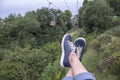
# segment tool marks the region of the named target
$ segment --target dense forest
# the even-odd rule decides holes
[[[81,6],[78,11],[78,15],[74,16],[74,18],[72,18],[72,14],[69,10],[65,10],[63,13],[61,10],[51,8],[51,9],[44,7],[35,11],[29,11],[23,16],[20,14],[11,14],[7,17],[3,19],[1,17],[0,20],[0,80],[61,80],[65,75],[67,71],[67,69],[61,68],[59,64],[59,61],[61,53],[61,45],[60,45],[62,37],[65,33],[73,33],[72,36],[73,36],[73,40],[76,38],[81,36],[86,38],[87,42],[85,53],[83,57],[83,61],[82,62],[87,69],[95,75],[96,79],[97,80],[119,80],[120,78],[120,44],[120,0],[84,0],[82,8]],[[51,26],[50,23],[53,19],[53,15],[51,14],[52,12],[55,16],[55,20],[56,24],[55,26]]]

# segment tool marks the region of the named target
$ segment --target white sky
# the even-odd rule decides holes
[[[19,14],[17,13],[19,13],[23,15],[28,11],[35,10],[42,7],[48,7],[48,1],[46,0],[0,0],[0,17],[2,18],[6,17],[11,13]],[[82,4],[83,0],[78,0],[78,8],[76,8],[77,6],[77,0],[65,0],[67,3],[69,7],[69,9],[72,13],[73,15],[77,14],[77,10],[75,9],[78,9],[81,5],[82,7]],[[52,6],[52,5],[50,6],[56,9],[58,8],[59,9],[63,11],[67,9],[68,9],[66,5],[65,4],[64,0],[48,0],[51,1],[56,7],[57,5],[57,8]]]

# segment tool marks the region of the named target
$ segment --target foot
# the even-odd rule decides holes
[[[62,53],[61,57],[60,64],[62,67],[70,67],[69,59],[69,55],[73,50],[74,45],[73,44],[71,41],[72,41],[71,35],[67,34],[65,34],[62,39],[61,48],[62,46]]]
[[[84,38],[81,37],[77,38],[74,42],[75,48],[76,46],[75,52],[80,61],[82,60],[82,58],[84,51],[86,43],[86,40]]]

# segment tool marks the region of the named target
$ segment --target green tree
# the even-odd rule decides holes
[[[62,31],[62,27],[61,27],[56,24],[56,26],[55,27],[51,27],[50,25],[50,21],[53,19],[53,15],[52,17],[50,12],[54,13],[56,17],[56,19],[59,19],[60,13],[60,11],[58,10],[50,9],[50,10],[47,8],[41,8],[43,9],[38,9],[37,12],[37,19],[40,23],[41,32],[40,30],[40,32],[41,36],[40,36],[42,39],[42,40],[39,39],[41,43],[44,43],[48,42],[49,40],[49,42],[54,41],[57,39],[58,39],[58,35],[61,35]],[[55,20],[58,22],[55,23],[60,23],[58,21],[61,21],[59,20]],[[43,40],[43,42],[41,41]]]
[[[61,68],[59,64],[59,60],[56,60],[53,64],[51,63],[48,64],[48,67],[47,65],[43,72],[41,76],[38,80],[61,80],[61,78],[63,78],[66,72],[66,70]],[[46,76],[47,76],[47,77],[46,78]]]
[[[81,16],[81,12],[82,14],[83,7],[80,7],[78,11],[78,16],[79,14],[78,19],[78,26],[81,27],[82,27]]]
[[[83,5],[84,6],[88,1],[89,0],[84,0]]]
[[[61,17],[64,23],[68,30],[72,28],[71,18],[72,16],[71,12],[68,10],[64,10],[66,11],[62,13]]]
[[[82,10],[82,14],[81,12],[80,17],[82,19],[80,19],[84,28],[88,33],[93,31],[97,29],[101,29],[101,31],[106,29],[110,27],[111,19],[112,15],[112,11],[113,11],[106,3],[105,1],[98,0],[96,1],[91,1],[87,2],[85,6],[83,6]]]
[[[4,57],[4,58],[0,63],[0,79],[3,80],[17,80],[15,79],[20,80],[34,80],[32,79],[39,80],[37,79],[41,77],[41,74],[44,68],[48,63],[47,58],[48,57],[47,53],[39,49],[30,49],[32,48],[28,45],[24,48],[17,46],[14,48],[14,52],[13,50],[7,50],[6,48],[6,53],[7,53]]]
[[[3,25],[3,21],[0,17],[0,27],[1,29]]]
[[[118,16],[120,16],[120,0],[107,0],[108,4],[109,2],[110,8],[111,6],[114,10],[114,13]]]

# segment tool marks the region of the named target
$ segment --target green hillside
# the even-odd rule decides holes
[[[83,59],[83,63],[87,69],[95,74],[97,80],[119,80],[120,78],[120,68],[119,70],[120,66],[120,42],[119,44],[120,38],[120,26],[118,26],[116,27],[106,31],[95,38],[96,39],[91,40],[91,42],[87,45],[87,49]]]
[[[83,5],[83,6],[79,8],[78,15],[75,15],[73,19],[71,13],[68,9],[63,12],[58,9],[52,9],[54,8],[49,9],[44,7],[35,11],[29,11],[23,16],[19,14],[18,15],[12,14],[11,14],[7,17],[4,19],[0,19],[0,80],[61,80],[65,75],[68,69],[60,67],[60,62],[59,62],[61,55],[61,41],[64,34],[67,33],[71,34],[73,41],[78,37],[83,37],[85,38],[87,42],[85,51],[82,62],[85,67],[86,67],[88,71],[92,72],[96,78],[96,80],[119,80],[120,78],[120,23],[120,1],[118,0],[95,0],[91,1],[87,0],[84,0]],[[53,18],[49,12],[50,11],[54,14],[56,18],[55,23],[56,21],[56,26],[51,26],[50,23],[53,19]]]
[[[116,26],[116,27],[110,29],[100,34],[96,34],[96,32],[92,33],[88,35],[81,35],[85,37],[87,41],[87,45],[85,53],[83,57],[82,63],[84,64],[84,65],[88,70],[89,71],[93,73],[96,78],[96,80],[119,80],[120,78],[120,68],[119,70],[120,66],[120,42],[119,44],[120,40],[120,26]],[[73,40],[82,34],[83,34],[83,31],[81,30],[73,30],[72,34],[74,32],[75,34],[73,36]]]

